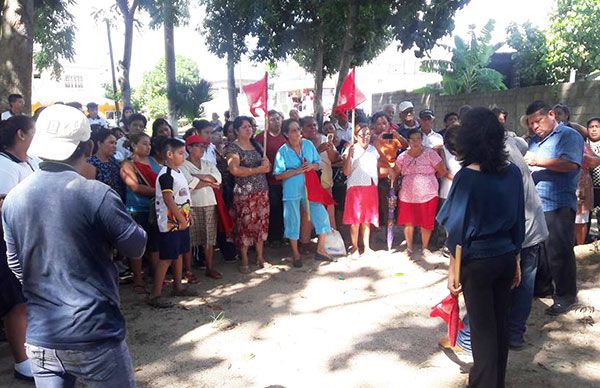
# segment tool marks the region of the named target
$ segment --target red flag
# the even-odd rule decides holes
[[[315,170],[311,170],[304,173],[308,199],[311,202],[321,203],[326,207],[329,205],[335,205],[335,202],[332,197],[321,185],[319,178]]]
[[[344,111],[351,110],[366,100],[365,96],[363,94],[360,90],[356,88],[355,81],[355,73],[353,68],[345,79],[339,91],[338,101],[335,110],[338,111]]]
[[[233,221],[230,216],[228,212],[220,189],[213,188],[213,192],[214,192],[217,203],[218,226],[218,230],[225,233],[228,237],[232,231],[234,226]]]
[[[268,93],[267,95],[268,85],[268,74],[266,71],[263,78],[253,83],[243,86],[242,88],[247,97],[248,102],[250,107],[251,114],[255,117],[259,116],[255,110],[259,108],[263,110],[264,114],[267,114],[268,110],[267,105]]]
[[[456,295],[450,294],[443,300],[431,308],[430,317],[439,317],[443,319],[448,326],[448,336],[451,346],[456,346],[456,341],[458,330],[464,329],[464,325],[459,316],[459,309],[458,296]]]

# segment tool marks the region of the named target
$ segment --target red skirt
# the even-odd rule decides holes
[[[371,186],[354,186],[349,188],[346,194],[343,218],[343,223],[348,225],[369,224],[379,227],[378,199],[378,192],[377,185],[372,184]]]
[[[438,201],[438,197],[435,197],[426,203],[410,203],[401,201],[399,202],[398,221],[397,221],[399,225],[407,225],[415,227],[421,227],[428,230],[433,230]]]

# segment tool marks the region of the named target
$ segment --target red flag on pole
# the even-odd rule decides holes
[[[353,68],[346,77],[339,91],[338,100],[335,110],[345,112],[343,111],[352,110],[366,100],[365,96],[363,94],[360,90],[356,88],[355,81],[355,69]]]
[[[266,115],[268,111],[267,104],[268,94],[267,96],[268,84],[268,74],[266,71],[263,78],[253,83],[241,87],[242,88],[247,97],[248,102],[250,107],[250,112],[254,117],[258,117],[260,115],[256,111],[256,109],[262,109],[265,115]]]

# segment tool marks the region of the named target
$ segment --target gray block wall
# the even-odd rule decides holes
[[[507,128],[521,134],[526,131],[519,126],[519,117],[525,113],[527,105],[531,102],[539,99],[544,100],[551,105],[561,102],[565,103],[571,108],[571,121],[584,125],[591,116],[600,116],[600,81],[581,81],[583,82],[568,83],[546,86],[537,86],[493,92],[467,94],[452,96],[441,96],[426,94],[420,94],[402,91],[373,94],[372,101],[372,112],[380,111],[382,106],[389,103],[397,105],[402,101],[408,100],[413,102],[416,112],[425,108],[433,109],[436,116],[435,128],[443,127],[443,118],[446,113],[451,111],[458,112],[459,108],[464,105],[493,107],[503,107],[508,113]]]

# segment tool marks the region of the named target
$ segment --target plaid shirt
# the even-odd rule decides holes
[[[595,187],[600,187],[600,166],[595,168],[591,169],[593,185]],[[589,144],[591,149],[597,156],[600,156],[600,141],[594,142],[589,140]]]
[[[552,132],[543,139],[536,136],[533,138],[529,147],[529,152],[533,153],[540,158],[548,158],[552,159],[559,158],[575,163],[580,167],[575,170],[568,172],[558,172],[540,167],[531,167],[532,175],[545,212],[553,211],[563,207],[569,207],[576,211],[577,209],[577,201],[576,190],[582,162],[584,141],[581,135],[573,129],[561,124],[555,128]]]

